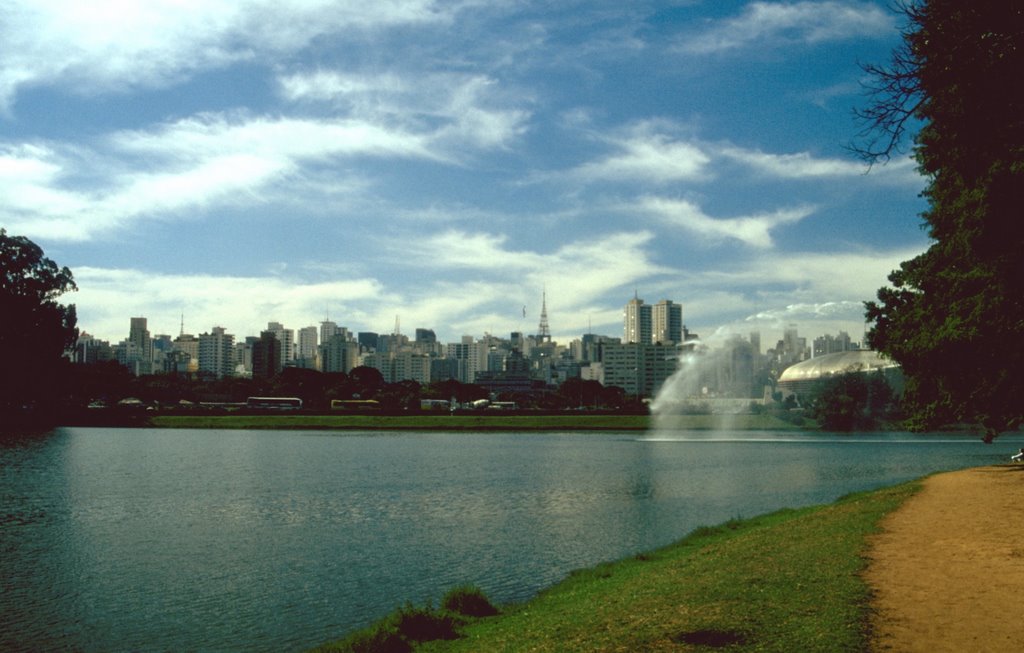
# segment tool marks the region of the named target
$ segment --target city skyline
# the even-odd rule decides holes
[[[751,343],[757,353],[763,354],[774,349],[797,350],[796,339],[802,340],[810,356],[828,352],[815,352],[807,343],[820,344],[838,342],[843,350],[865,346],[856,336],[842,330],[833,333],[817,332],[811,335],[798,336],[800,324],[788,323],[777,340],[762,340],[762,333],[756,329],[743,333],[732,331],[716,334],[712,339],[703,339],[681,322],[682,306],[672,300],[662,300],[653,305],[644,303],[642,299],[635,297],[624,304],[619,332],[588,332],[567,336],[565,340],[550,338],[539,328],[532,331],[490,332],[463,334],[454,340],[447,341],[437,337],[435,328],[421,325],[407,331],[357,331],[330,319],[311,325],[287,325],[272,320],[254,333],[237,333],[216,324],[203,329],[186,330],[183,318],[178,333],[150,328],[147,316],[133,316],[129,318],[128,336],[124,337],[106,338],[80,328],[79,341],[102,342],[109,346],[130,345],[146,358],[152,357],[154,341],[164,339],[168,346],[185,338],[184,342],[197,343],[200,336],[213,334],[228,335],[238,344],[261,339],[270,334],[280,343],[278,351],[281,367],[288,361],[315,357],[319,347],[335,334],[342,334],[347,341],[362,343],[364,335],[385,338],[401,334],[409,343],[420,342],[421,335],[426,337],[426,342],[447,346],[461,344],[468,338],[477,343],[493,339],[515,342],[516,337],[532,341],[535,347],[547,342],[565,349],[589,335],[602,339],[606,338],[626,344],[653,344],[682,345],[688,342],[700,342],[713,348],[723,346],[736,337]],[[634,312],[638,304],[647,309],[645,317],[638,317]],[[638,320],[647,322],[647,327],[637,329],[635,324]],[[660,319],[665,326],[655,328]]]
[[[869,171],[847,148],[860,129],[851,112],[864,104],[862,63],[884,63],[900,39],[897,19],[882,1],[562,3],[436,3],[424,0],[292,3],[253,2],[153,3],[129,9],[115,3],[12,3],[0,22],[0,226],[38,242],[49,257],[72,270],[80,290],[61,299],[78,307],[79,328],[111,343],[124,339],[129,316],[147,316],[156,331],[175,334],[182,314],[190,334],[221,326],[231,333],[257,336],[270,320],[297,329],[329,319],[356,331],[389,332],[394,324],[433,328],[446,343],[482,333],[536,332],[544,296],[553,340],[567,341],[587,332],[620,335],[623,304],[637,293],[651,305],[669,297],[683,305],[683,323],[705,337],[722,328],[776,342],[790,322],[811,333],[863,335],[863,307],[892,270],[928,247],[920,222],[924,181],[904,155]]]

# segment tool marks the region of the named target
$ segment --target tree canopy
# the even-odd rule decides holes
[[[75,307],[62,305],[56,301],[63,294],[77,289],[71,271],[66,267],[62,268],[44,255],[40,247],[26,237],[10,236],[0,228],[0,351],[4,351],[4,363],[0,368],[0,413],[23,412],[60,399],[59,395],[61,364],[66,362],[63,356],[75,344],[77,336]]]
[[[860,112],[870,136],[860,150],[872,162],[890,155],[913,125],[921,125],[914,139],[914,155],[928,182],[923,195],[930,205],[922,216],[932,243],[925,253],[904,263],[888,277],[893,286],[878,290],[878,300],[866,303],[866,317],[874,324],[868,335],[868,344],[902,364],[907,380],[905,400],[916,428],[929,428],[948,422],[977,422],[986,428],[986,440],[1020,425],[1024,410],[1021,338],[1024,334],[1024,230],[1020,221],[1024,199],[1024,85],[1019,83],[1024,65],[1024,4],[1002,0],[918,0],[898,5],[909,24],[889,67],[867,67],[875,81],[870,107]]]

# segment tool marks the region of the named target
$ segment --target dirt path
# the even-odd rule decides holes
[[[874,590],[873,651],[978,652],[1024,651],[1024,464],[979,468],[937,475],[926,480],[923,490],[883,522],[883,532],[874,538],[866,578]]]

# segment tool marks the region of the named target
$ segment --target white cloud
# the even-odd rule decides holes
[[[671,199],[654,196],[645,196],[638,199],[635,205],[626,208],[650,214],[673,227],[681,229],[712,243],[718,243],[731,240],[737,240],[751,247],[763,249],[773,247],[771,232],[775,229],[788,224],[794,224],[814,213],[814,207],[806,206],[747,216],[728,218],[714,218],[705,214],[701,208],[692,202],[681,199]]]
[[[920,254],[920,248],[910,247],[894,250],[867,250],[820,252],[789,252],[783,257],[766,254],[739,259],[731,266],[719,269],[694,272],[689,279],[694,289],[725,288],[752,296],[754,301],[765,307],[799,305],[825,305],[831,302],[853,301],[858,302],[873,299],[878,288],[886,285],[888,274],[902,262]]]
[[[786,327],[797,325],[801,334],[814,336],[846,330],[855,341],[864,334],[864,301],[874,298],[878,288],[887,284],[887,275],[902,262],[919,254],[918,247],[889,250],[868,250],[828,252],[790,252],[783,258],[767,254],[740,259],[719,269],[687,271],[680,285],[684,290],[679,296],[684,308],[684,320],[704,338],[720,333],[737,333],[745,336],[752,331],[761,331],[763,347],[771,347]]]
[[[706,174],[706,168],[711,159],[698,145],[678,139],[665,132],[672,130],[672,126],[665,121],[643,121],[627,127],[617,134],[601,134],[595,137],[610,146],[615,151],[603,158],[585,163],[561,175],[544,174],[544,179],[566,176],[588,183],[615,181],[644,182],[662,184],[681,181],[702,179]]]
[[[415,239],[407,244],[403,242],[400,246],[405,255],[403,259],[406,263],[425,264],[440,268],[470,269],[479,271],[492,270],[502,271],[525,270],[542,265],[543,257],[534,252],[516,252],[508,250],[505,246],[509,239],[507,235],[498,235],[451,230],[441,234]]]
[[[336,156],[358,154],[410,157],[437,158],[427,147],[423,136],[359,120],[345,120],[224,116],[220,114],[208,114],[174,122],[151,131],[125,131],[113,135],[110,140],[119,152],[180,161],[192,161],[227,155],[243,155],[277,159],[320,159]]]
[[[482,292],[507,320],[522,305],[529,306],[529,321],[536,325],[542,289],[547,288],[548,302],[563,317],[559,328],[579,334],[584,332],[589,318],[598,315],[599,319],[618,314],[618,308],[610,309],[606,303],[607,295],[657,276],[677,274],[674,270],[653,262],[649,251],[655,236],[647,231],[610,233],[567,243],[552,251],[543,252],[511,248],[508,236],[452,230],[445,233],[404,243],[401,248],[403,264],[416,267],[429,265],[432,272],[444,275],[446,269],[460,270],[464,274],[474,274],[477,284],[472,291],[477,300]],[[498,326],[493,315],[485,314],[473,319],[487,329]],[[461,286],[453,290],[459,296],[467,296],[471,289]],[[452,323],[451,316],[442,316],[445,323]]]
[[[844,301],[828,301],[820,303],[809,303],[791,304],[782,308],[765,310],[745,318],[744,322],[771,325],[779,327],[797,322],[805,322],[826,319],[863,319],[864,305],[862,301],[842,300]]]
[[[828,159],[816,158],[806,152],[791,154],[773,154],[733,147],[725,147],[720,150],[721,155],[775,177],[789,179],[798,179],[832,177],[847,177],[867,174],[868,167],[862,162],[840,159]]]
[[[150,0],[146,2],[98,1],[84,3],[71,0],[8,0],[0,17],[0,107],[9,105],[21,86],[62,82],[84,93],[126,89],[138,86],[156,87],[175,82],[201,70],[219,68],[237,61],[263,58],[295,51],[318,37],[411,24],[443,23],[451,18],[447,10],[431,0],[379,0],[372,3],[345,0]]]
[[[905,185],[920,188],[926,182],[918,172],[916,163],[910,156],[894,159],[884,164],[870,166],[862,161],[833,158],[818,158],[807,152],[784,154],[776,154],[730,146],[726,146],[719,149],[716,153],[723,157],[744,165],[762,174],[779,179],[806,180],[836,178],[864,178],[869,181],[891,185]]]
[[[444,72],[435,72],[416,75],[389,72],[382,74],[320,70],[315,72],[283,76],[279,80],[280,93],[290,102],[324,102],[354,118],[385,124],[393,124],[405,129],[428,133],[435,147],[457,153],[465,150],[466,145],[483,149],[506,148],[525,131],[530,112],[520,107],[527,101],[520,93],[512,98],[497,80],[481,75]]]
[[[0,156],[0,190],[13,199],[0,207],[0,217],[23,233],[63,240],[86,240],[131,221],[165,215],[188,208],[261,201],[261,193],[272,189],[282,181],[316,177],[309,169],[318,162],[359,155],[442,160],[429,149],[424,136],[353,120],[276,119],[206,115],[171,123],[149,131],[125,131],[111,135],[83,158],[38,145],[8,146]],[[75,190],[73,179],[87,175],[93,178],[89,195]],[[338,173],[331,184],[350,189],[356,187]]]
[[[687,52],[703,54],[739,49],[757,44],[770,46],[794,42],[811,44],[828,41],[847,40],[856,38],[889,35],[893,29],[893,18],[877,5],[866,3],[831,1],[821,2],[803,1],[799,2],[753,2],[747,5],[740,15],[718,22],[705,32],[682,42],[679,49]]]

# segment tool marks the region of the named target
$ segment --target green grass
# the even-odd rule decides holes
[[[460,586],[449,591],[442,599],[440,610],[430,606],[418,607],[409,604],[371,625],[350,634],[342,640],[325,644],[315,649],[311,653],[404,653],[414,650],[418,643],[451,640],[460,636],[460,630],[475,618],[490,617],[500,612],[476,586]]]
[[[473,620],[459,628],[460,639],[419,643],[414,650],[429,653],[493,651],[569,652],[574,651],[688,651],[727,647],[731,651],[861,651],[867,648],[866,616],[869,592],[861,577],[867,536],[876,531],[879,520],[920,488],[919,481],[867,493],[852,495],[827,506],[782,511],[760,517],[699,529],[678,543],[656,551],[578,572],[523,605],[507,606],[499,616]]]
[[[507,431],[567,431],[646,430],[651,423],[648,415],[609,414],[502,415],[490,413],[470,414],[453,415],[420,415],[398,416],[376,415],[309,415],[305,414],[283,415],[238,414],[234,415],[155,415],[148,420],[151,426],[161,428],[262,429],[307,430],[417,430],[472,431],[502,430]],[[673,426],[680,429],[710,430],[725,426],[738,430],[779,430],[800,428],[770,415],[733,415],[724,425],[722,416],[710,415],[693,415],[680,417]]]

